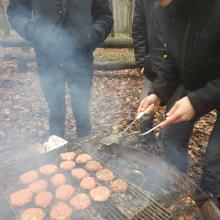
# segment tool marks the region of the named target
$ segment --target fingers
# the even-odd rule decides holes
[[[139,114],[140,112],[144,112],[146,109],[146,107],[147,109],[150,104],[149,100],[146,98],[142,100],[138,109]]]

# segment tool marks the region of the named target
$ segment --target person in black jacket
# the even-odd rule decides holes
[[[169,52],[168,57],[160,67],[158,71],[158,76],[153,85],[152,94],[145,98],[141,103],[138,111],[142,111],[150,105],[154,103],[156,106],[160,105],[167,105],[169,110],[167,114],[167,118],[163,124],[164,130],[162,133],[162,141],[167,152],[167,157],[169,161],[186,173],[187,163],[188,142],[191,135],[193,127],[198,118],[213,110],[217,110],[217,119],[213,128],[203,160],[203,174],[201,182],[202,188],[206,191],[211,192],[216,196],[220,196],[220,116],[219,112],[220,108],[220,67],[219,63],[220,57],[220,20],[218,15],[220,14],[220,1],[216,0],[212,0],[208,2],[204,0],[159,0],[165,6],[157,5],[156,14]]]
[[[154,12],[155,2],[152,0],[136,0],[135,3],[134,13],[133,20],[133,42],[136,61],[137,66],[140,70],[140,71],[144,72],[144,83],[142,95],[144,99],[152,89],[152,82],[157,75],[157,69],[162,61],[163,63],[163,58],[165,54],[165,44],[163,40],[157,24],[155,19]],[[143,133],[152,128],[154,116],[152,115],[147,115],[142,118],[140,125],[140,131]],[[152,145],[155,141],[155,136],[151,134],[151,137],[147,136],[147,145]]]
[[[10,0],[7,12],[11,25],[21,36],[30,41],[32,41],[36,52],[36,56],[40,81],[49,109],[49,119],[50,133],[58,136],[63,137],[65,132],[65,116],[66,112],[65,95],[65,84],[67,83],[73,107],[73,112],[76,122],[76,133],[79,138],[90,134],[91,127],[90,124],[89,103],[91,94],[93,70],[93,50],[104,41],[112,29],[113,21],[112,13],[109,8],[107,0],[89,0],[85,2],[81,1],[57,0],[52,1],[36,0]]]

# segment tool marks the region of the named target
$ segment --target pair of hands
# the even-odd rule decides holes
[[[190,120],[195,116],[196,112],[190,101],[188,97],[184,97],[175,103],[174,105],[167,114],[166,120],[161,124],[161,127],[165,127],[171,124],[174,124],[185,121],[189,121]],[[153,104],[155,107],[156,108],[152,109],[152,113],[155,113],[156,110],[159,106],[161,102],[161,101],[157,95],[153,94],[150,95],[141,101],[141,103],[138,109],[138,112],[142,112],[146,110],[147,108]]]

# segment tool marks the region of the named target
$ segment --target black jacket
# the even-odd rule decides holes
[[[73,51],[77,52],[80,51],[91,51],[96,48],[99,44],[103,42],[111,30],[113,23],[112,13],[109,8],[107,0],[87,0],[86,3],[84,1],[72,0],[10,0],[7,12],[12,27],[23,37],[28,40],[33,41],[36,51],[40,53],[49,53],[55,55],[60,54],[65,57],[69,56],[73,56]]]
[[[163,8],[158,5],[156,11],[160,26],[169,52],[168,57],[160,67],[158,77],[154,82],[153,88],[155,93],[159,96],[163,104],[166,104],[178,86],[182,84],[185,88],[186,94],[199,115],[204,115],[212,110],[220,108],[220,39],[220,21],[219,17],[220,11],[220,0],[211,0],[208,2],[205,0],[186,0],[181,2],[175,1],[169,6],[165,8]]]
[[[157,69],[159,65],[162,61],[165,53],[165,44],[163,40],[156,21],[154,14],[154,6],[155,4],[153,0],[135,0],[135,5],[133,21],[133,38],[134,50],[136,59],[136,63],[139,68],[145,67],[145,74],[148,79],[153,80],[156,76]]]

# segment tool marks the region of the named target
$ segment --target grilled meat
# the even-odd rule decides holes
[[[66,170],[67,171],[72,170],[75,166],[75,162],[71,161],[63,161],[62,163],[61,161],[60,168]]]
[[[85,177],[85,179],[84,177],[80,183],[80,187],[85,190],[90,190],[96,187],[96,183],[94,178],[92,177]]]
[[[31,208],[27,209],[23,212],[21,216],[21,220],[43,220],[45,216],[45,214],[42,209],[38,208]]]
[[[80,168],[76,168],[72,170],[71,173],[74,178],[80,181],[81,180],[85,177],[89,176],[88,175],[87,171],[83,170],[85,169]]]
[[[57,187],[65,183],[66,183],[66,177],[61,173],[57,173],[59,174],[56,174],[52,177],[50,181],[53,186]]]
[[[57,188],[56,193],[56,198],[57,198],[61,200],[66,201],[70,199],[73,195],[75,191],[75,188],[70,185],[64,184],[66,185],[62,185]]]
[[[75,162],[76,160],[76,163],[80,164],[84,164],[91,160],[92,160],[92,156],[88,154],[81,154],[77,156]]]
[[[98,170],[103,168],[102,164],[100,162],[93,160],[89,161],[88,161],[85,166],[86,170],[93,172],[99,171]]]
[[[125,192],[127,190],[128,186],[128,184],[125,180],[121,179],[118,179],[112,182],[111,183],[111,190],[114,192]]]
[[[74,207],[77,210],[83,210],[87,208],[91,205],[91,201],[88,195],[84,193],[82,193],[75,195],[70,201],[70,205]]]
[[[110,191],[107,187],[103,186],[99,186],[91,190],[89,194],[92,199],[97,202],[102,202],[107,201],[110,196]]]
[[[96,172],[96,176],[99,181],[107,182],[111,182],[114,178],[114,174],[113,173],[110,169],[104,168],[105,169],[101,169]]]
[[[70,220],[70,219],[72,215],[72,210],[70,206],[63,202],[58,202],[52,209],[50,212],[49,217],[50,215],[50,220]]]
[[[35,204],[36,206],[41,208],[45,208],[51,204],[52,200],[53,197],[51,192],[44,191],[39,193],[38,193],[35,198]]]
[[[47,176],[53,175],[57,172],[58,168],[56,165],[52,164],[47,164],[49,165],[45,165],[41,167],[40,168],[40,173],[41,173]]]
[[[34,182],[28,186],[28,190],[29,188],[31,192],[34,193],[38,193],[42,191],[45,191],[48,187],[48,182],[45,180],[38,180]]]
[[[75,159],[76,155],[74,152],[67,152],[65,153],[61,153],[60,155],[60,159],[63,160],[67,161],[71,161]]]
[[[33,195],[33,193],[28,189],[24,189],[20,190],[11,194],[10,197],[10,201],[12,205],[19,207],[21,207],[31,202]]]
[[[29,171],[20,176],[19,181],[20,183],[25,184],[29,184],[37,180],[38,178],[38,172],[34,170],[30,170],[32,171]]]

